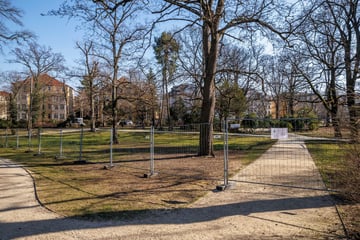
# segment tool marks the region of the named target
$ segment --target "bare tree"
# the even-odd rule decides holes
[[[255,91],[260,91],[259,84],[264,77],[261,73],[258,68],[259,60],[263,54],[263,48],[255,44],[251,44],[251,47],[247,48],[234,44],[228,43],[223,43],[220,51],[218,67],[217,84],[223,84],[222,80],[226,80],[231,82],[236,87],[240,88],[245,96],[243,106],[247,105],[251,105],[256,99],[259,94],[254,94]],[[261,111],[257,111],[258,113]]]
[[[286,79],[282,73],[282,69],[278,66],[282,63],[274,56],[267,55],[263,57],[262,62],[263,87],[264,93],[270,100],[274,102],[275,106],[275,118],[278,119],[284,115],[284,95],[286,91]]]
[[[302,93],[306,95],[308,91],[307,92],[308,87],[305,80],[298,71],[297,67],[304,63],[304,58],[298,56],[298,54],[285,50],[280,53],[279,57],[279,61],[278,68],[282,75],[284,79],[285,89],[285,93],[283,97],[286,103],[286,115],[290,117],[295,117],[296,113],[296,109],[295,108],[297,104],[301,102],[308,103],[312,104],[313,102],[308,99],[303,99]]]
[[[359,114],[355,102],[355,84],[359,77],[360,51],[360,43],[359,20],[357,16],[358,6],[358,1],[318,1],[310,5],[308,9],[304,10],[304,23],[297,33],[296,41],[300,41],[301,46],[294,49],[296,53],[306,60],[301,64],[296,64],[297,70],[304,78],[307,81],[308,85],[321,101],[329,113],[334,129],[335,137],[342,137],[340,125],[339,107],[341,103],[341,99],[346,93],[353,139],[356,139],[358,135]]]
[[[60,71],[64,69],[64,59],[62,55],[58,53],[53,53],[51,47],[41,46],[34,42],[29,42],[26,48],[16,48],[11,52],[15,58],[9,62],[13,63],[17,63],[22,65],[25,69],[25,73],[29,78],[29,85],[30,103],[28,107],[27,126],[29,132],[31,132],[35,120],[38,116],[39,100],[39,92],[40,88],[39,79],[40,75],[44,73],[48,73],[54,71]]]
[[[108,74],[107,78],[109,81],[111,89],[111,105],[112,125],[114,142],[117,143],[118,141],[116,130],[118,119],[118,114],[117,105],[118,101],[121,97],[117,95],[119,86],[119,78],[121,61],[134,54],[136,48],[132,45],[137,41],[143,38],[145,28],[139,24],[136,24],[136,18],[139,11],[142,10],[142,6],[139,6],[138,1],[124,0],[116,0],[112,1],[100,0],[89,1],[83,0],[74,0],[70,2],[64,2],[58,10],[52,11],[48,14],[60,16],[66,16],[83,20],[85,25],[89,30],[90,36],[94,38],[94,42],[97,50],[97,57],[103,61],[108,68]],[[133,47],[131,53],[129,49]]]
[[[96,129],[95,123],[96,119],[95,118],[95,106],[94,102],[96,93],[98,89],[98,84],[96,83],[100,81],[99,63],[94,56],[94,44],[91,40],[90,42],[79,43],[78,41],[76,44],[77,48],[81,51],[83,58],[81,64],[83,67],[83,74],[78,75],[81,79],[81,83],[84,89],[87,94],[88,101],[90,108],[90,118],[91,124],[90,128],[94,133]]]
[[[179,38],[179,41],[181,45],[181,50],[179,53],[179,71],[180,75],[179,77],[182,81],[194,84],[194,90],[193,95],[191,99],[194,100],[198,100],[200,93],[201,95],[202,85],[203,68],[202,61],[201,33],[199,28],[192,27],[187,29],[182,32]]]
[[[344,64],[346,88],[347,105],[349,109],[351,136],[354,141],[360,141],[359,133],[360,125],[360,108],[359,104],[356,104],[356,99],[355,84],[359,81],[360,69],[360,18],[359,13],[360,9],[359,0],[351,0],[333,1],[329,0],[324,2],[325,7],[329,12],[332,19],[331,24],[335,26],[336,30],[339,34],[336,39],[339,43],[344,53]]]
[[[165,21],[169,15],[171,19],[187,21],[189,26],[198,25],[202,30],[202,42],[203,80],[202,90],[203,94],[203,98],[201,112],[201,123],[207,123],[207,127],[201,128],[199,155],[214,155],[213,148],[213,127],[216,97],[215,95],[216,89],[215,77],[216,79],[218,57],[220,44],[223,38],[230,37],[233,39],[245,39],[245,33],[253,31],[260,30],[264,32],[269,31],[281,35],[281,32],[276,28],[274,14],[281,12],[281,7],[275,5],[273,1],[266,0],[249,2],[220,0],[216,1],[211,0],[203,1],[186,1],[164,0],[164,3],[158,11],[161,15],[158,21]]]
[[[123,89],[122,94],[123,98],[120,102],[128,105],[130,110],[127,114],[127,119],[130,119],[141,125],[143,127],[147,124],[151,124],[155,127],[155,112],[158,112],[158,105],[157,92],[155,84],[155,76],[151,70],[145,75],[140,71],[133,68],[129,74],[129,81],[128,86]]]
[[[10,127],[16,127],[17,123],[17,113],[16,100],[19,89],[19,85],[18,83],[22,78],[21,74],[15,71],[13,71],[9,72],[1,73],[1,78],[3,81],[4,85],[4,89],[6,89],[6,91],[10,93],[9,96],[8,114],[10,122]]]
[[[248,51],[245,50],[245,49],[230,43],[224,43],[224,46],[221,47],[219,55],[218,68],[217,66],[219,75],[218,79],[225,79],[229,80],[234,84],[240,86],[245,89],[248,89],[251,82],[246,79],[242,81],[241,76],[245,76],[250,74],[251,70],[248,69],[249,63],[251,57]]]
[[[9,42],[13,41],[28,40],[34,36],[31,32],[23,30],[21,31],[14,31],[8,27],[6,26],[6,22],[11,22],[16,25],[21,27],[24,25],[23,24],[21,20],[23,14],[21,10],[13,6],[9,0],[0,0],[0,50],[2,50],[3,46]]]

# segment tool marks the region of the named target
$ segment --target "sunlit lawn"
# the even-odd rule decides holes
[[[329,141],[321,141],[316,140],[312,141],[307,141],[306,145],[314,160],[328,189],[332,190],[331,193],[337,198],[337,208],[350,236],[354,235],[355,238],[350,237],[350,239],[356,239],[360,232],[360,203],[355,201],[350,201],[346,200],[348,192],[346,191],[358,191],[358,184],[354,184],[354,189],[351,189],[351,186],[344,186],[344,178],[351,178],[352,176],[344,175],[343,170],[352,166],[347,166],[345,157],[346,158],[350,155],[346,154],[351,150],[352,145],[345,142]],[[353,170],[358,172],[358,169]]]
[[[144,173],[149,173],[150,165],[150,131],[118,131],[119,143],[113,144],[112,157],[114,167],[109,169],[110,157],[110,130],[94,132],[84,131],[82,141],[80,132],[64,132],[61,137],[60,132],[54,131],[41,133],[41,142],[35,134],[30,143],[24,132],[21,137],[9,136],[7,140],[8,148],[2,147],[0,156],[11,159],[22,164],[32,172],[35,179],[40,201],[47,207],[66,216],[123,218],[150,209],[163,209],[184,207],[215,188],[223,179],[223,138],[220,132],[219,137],[214,139],[215,158],[197,157],[198,133],[157,132],[154,137],[155,145],[155,166],[156,176],[149,178],[144,178]],[[229,136],[229,159],[230,175],[234,174],[266,151],[275,142],[267,137],[259,137]],[[73,164],[80,159],[88,164]],[[82,142],[82,151],[80,154],[80,142]]]
[[[340,171],[344,166],[343,166],[345,151],[344,147],[344,143],[333,141],[314,140],[312,141],[306,141],[306,145],[319,170],[324,181],[328,188],[333,188],[335,183],[334,181],[336,173]]]

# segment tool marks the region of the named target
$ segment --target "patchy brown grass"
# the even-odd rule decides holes
[[[360,169],[360,145],[342,142],[328,141],[330,142],[320,141],[308,141],[307,146],[316,164],[319,169],[323,179],[328,188],[334,190],[334,194],[339,212],[348,232],[350,239],[360,239],[360,177],[359,173]]]
[[[120,143],[113,146],[113,168],[103,167],[109,165],[109,130],[101,132],[84,132],[82,159],[89,164],[77,165],[73,162],[79,159],[79,132],[67,132],[63,137],[64,159],[54,159],[59,153],[59,136],[48,132],[42,136],[41,155],[36,155],[38,139],[34,137],[31,143],[33,152],[28,152],[29,146],[27,136],[21,137],[19,141],[19,148],[14,148],[16,138],[10,139],[8,148],[2,149],[0,156],[19,162],[32,172],[36,183],[37,192],[40,202],[46,207],[65,216],[71,216],[95,218],[126,218],[131,215],[154,209],[168,209],[184,207],[216,188],[216,185],[223,183],[224,166],[223,139],[215,139],[214,147],[216,157],[200,157],[196,156],[198,140],[198,133],[158,132],[155,136],[155,170],[158,174],[150,178],[144,178],[144,174],[148,174],[150,167],[149,132],[123,131],[119,132]],[[275,141],[262,137],[230,136],[229,141],[229,167],[230,175],[234,174],[246,165],[253,161],[270,147]]]
[[[223,158],[220,151],[214,158],[206,157],[188,156],[180,159],[178,155],[171,154],[163,155],[161,160],[155,161],[157,175],[146,179],[143,174],[148,173],[148,161],[122,161],[114,162],[115,166],[109,169],[104,168],[104,164],[62,165],[61,164],[39,169],[37,167],[31,168],[35,177],[39,199],[48,208],[54,211],[67,216],[81,216],[96,215],[104,217],[125,217],[132,211],[140,211],[152,209],[166,209],[184,207],[215,188],[223,180]],[[241,155],[232,153],[229,160],[230,175],[242,169]]]
[[[341,188],[340,190],[342,194],[345,198],[340,201],[339,209],[345,221],[349,234],[352,239],[360,239],[360,179],[360,144],[348,144],[346,152],[344,162],[344,166],[345,166],[339,175],[339,180],[341,184]]]

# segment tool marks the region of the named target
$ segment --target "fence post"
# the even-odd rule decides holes
[[[113,138],[114,132],[112,132],[116,129],[112,128],[111,127],[110,134],[110,168],[113,167]]]
[[[56,158],[54,159],[64,159],[63,152],[63,131],[62,129],[58,130],[61,132],[59,132],[60,138],[60,146],[59,155],[54,157]]]
[[[78,161],[81,163],[83,161],[82,158],[82,149],[83,145],[82,147],[83,143],[83,126],[81,126],[80,139],[80,146],[79,153],[79,157]]]
[[[154,126],[151,126],[150,135],[150,174],[153,175],[154,173]]]
[[[31,144],[32,138],[32,129],[28,129],[28,150],[26,151],[27,153],[32,152],[31,146],[32,148]]]
[[[225,129],[224,146],[224,183],[225,187],[228,186],[228,122],[226,119],[225,124]]]
[[[4,143],[3,147],[6,148],[8,148],[8,133],[7,129],[8,131],[7,127],[5,130]]]
[[[223,143],[224,149],[224,184],[216,187],[217,190],[222,191],[226,189],[229,185],[228,180],[228,143],[228,122],[227,120],[223,122],[224,128],[224,145]]]
[[[38,128],[38,150],[37,154],[34,155],[41,155],[41,128]]]
[[[151,177],[157,174],[154,169],[154,127],[152,124],[150,131],[150,173],[148,173],[144,174],[144,177],[147,178]]]
[[[20,148],[19,147],[19,136],[18,129],[16,129],[16,149]]]
[[[60,158],[64,157],[63,156],[63,131],[64,130],[60,129]]]

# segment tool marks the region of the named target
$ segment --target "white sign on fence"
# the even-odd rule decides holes
[[[230,129],[236,129],[240,128],[240,124],[230,124]]]
[[[288,137],[288,128],[271,128],[271,139],[287,139]]]

